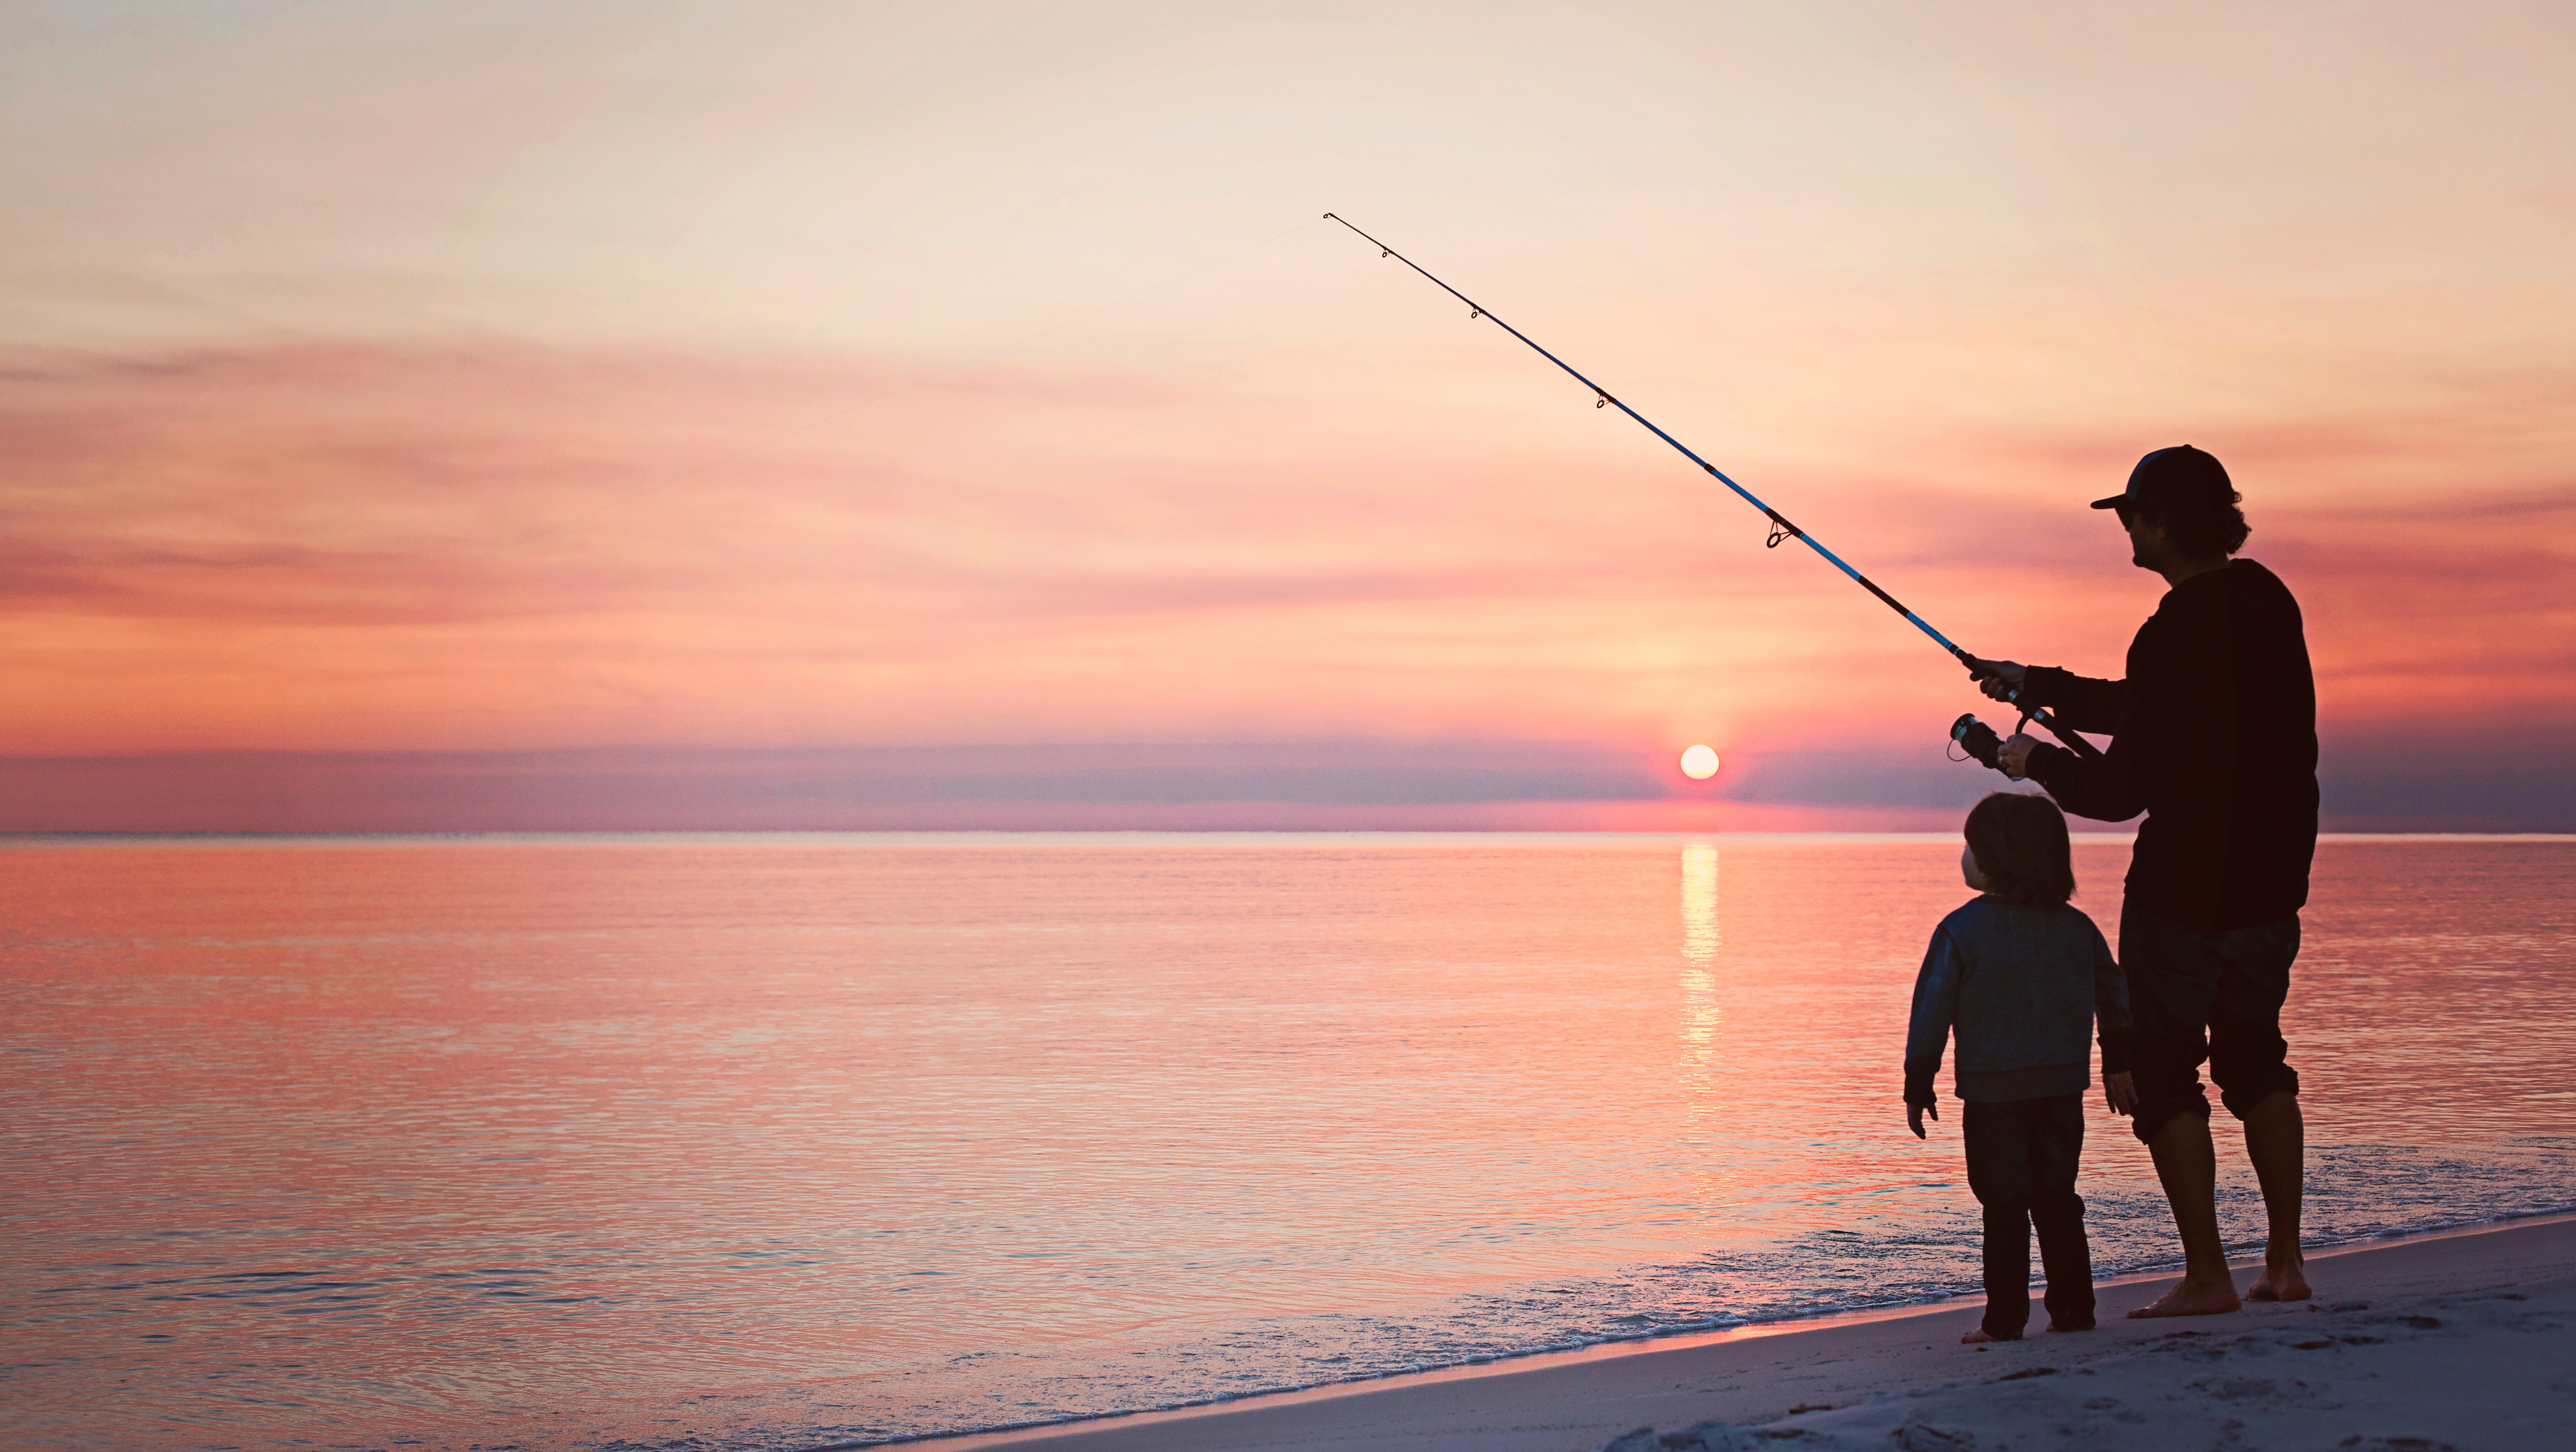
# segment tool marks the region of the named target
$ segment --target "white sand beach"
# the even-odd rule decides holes
[[[1260,1449],[1264,1452],[1687,1452],[1768,1447],[1905,1449],[1920,1452],[2037,1448],[2326,1449],[2360,1452],[2567,1448],[2576,1437],[2576,1217],[2320,1253],[2309,1262],[2316,1300],[2183,1320],[2127,1321],[2123,1313],[2154,1298],[2165,1277],[2104,1286],[2099,1330],[1974,1349],[1957,1343],[1981,1311],[1974,1297],[1919,1313],[1698,1341],[1689,1345],[1382,1382],[1363,1389],[1250,1400],[1232,1406],[939,1443],[951,1447],[1021,1445],[1057,1452]]]

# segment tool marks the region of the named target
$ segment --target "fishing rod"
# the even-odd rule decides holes
[[[1426,269],[1341,217],[1329,212],[1323,215],[1380,249],[1382,258],[1397,260],[1471,308],[1471,319],[1488,319],[1595,393],[1596,408],[1615,407],[1658,437],[1764,515],[1772,523],[1765,547],[1774,548],[1794,537],[1893,610],[1963,664],[1974,679],[1984,680],[1997,674],[1995,666],[1968,653],[1823,544],[1646,417],[1527,336]],[[2035,720],[2077,753],[2089,757],[2098,756],[2100,750],[2061,723],[2043,707],[2023,700],[2025,687],[2012,687],[2002,698],[2020,713],[2023,724]],[[1997,740],[1990,727],[1965,714],[1952,727],[1951,736],[1986,766],[1996,767]]]

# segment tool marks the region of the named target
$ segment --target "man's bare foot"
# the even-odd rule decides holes
[[[2044,1330],[2048,1333],[2064,1333],[2088,1331],[2095,1329],[2095,1323],[2089,1320],[2080,1325],[2066,1326],[2059,1324],[2053,1317]]]
[[[2246,1291],[2246,1298],[2255,1301],[2297,1301],[2309,1299],[2313,1294],[2299,1266],[2269,1267]]]
[[[1961,1344],[1971,1345],[1992,1343],[2022,1339],[2018,1336],[2010,1337],[2001,1337],[1993,1335],[1980,1327],[1971,1330],[1961,1337]]]
[[[2129,1311],[2128,1318],[2138,1319],[2222,1314],[2241,1310],[2241,1303],[2233,1287],[2232,1277],[2210,1282],[2199,1282],[2187,1277],[2150,1305]]]

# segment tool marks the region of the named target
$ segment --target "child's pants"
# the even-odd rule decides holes
[[[2035,1224],[2048,1286],[2044,1303],[2059,1329],[2084,1329],[2094,1325],[2094,1301],[2088,1246],[2082,1222],[2084,1203],[2073,1190],[2084,1134],[2080,1092],[2017,1101],[1964,1103],[1963,1135],[1970,1187],[1984,1209],[1983,1269],[1988,1302],[1983,1321],[1985,1332],[1999,1338],[2020,1337],[2029,1318],[2029,1236]]]

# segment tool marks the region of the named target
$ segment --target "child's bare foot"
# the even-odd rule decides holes
[[[1969,1345],[1993,1343],[2021,1339],[2018,1335],[2008,1337],[1994,1335],[1980,1327],[1971,1330],[1961,1337],[1961,1344]]]
[[[2297,1301],[2309,1299],[2313,1293],[2298,1265],[2284,1267],[2269,1267],[2246,1291],[2246,1298],[2255,1301]]]
[[[2241,1303],[2233,1287],[2232,1276],[2202,1281],[2187,1276],[2166,1294],[2147,1306],[2132,1310],[2126,1314],[2131,1319],[2178,1317],[2229,1313],[2241,1309]]]

